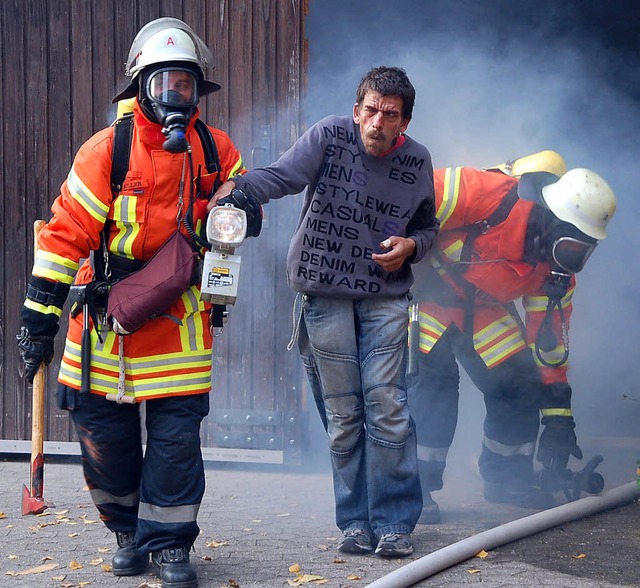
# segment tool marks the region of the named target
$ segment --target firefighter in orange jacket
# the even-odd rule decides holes
[[[545,151],[494,169],[451,168],[435,170],[436,203],[441,229],[433,256],[421,265],[426,274],[416,278],[416,292],[419,303],[419,328],[418,379],[408,396],[417,429],[419,460],[424,499],[421,523],[439,523],[439,507],[429,493],[442,488],[447,454],[455,432],[458,413],[459,380],[458,361],[484,396],[486,415],[479,467],[484,483],[484,500],[535,508],[552,507],[553,495],[536,486],[533,469],[534,451],[541,421],[543,428],[538,445],[537,459],[547,468],[563,471],[570,457],[583,458],[576,439],[571,406],[571,388],[567,381],[568,331],[576,273],[580,271],[599,240],[606,238],[605,229],[615,210],[615,196],[605,181],[593,171],[581,169],[566,170],[563,159],[555,152]],[[513,302],[522,301],[524,322]]]
[[[146,570],[150,555],[164,586],[197,587],[197,576],[188,554],[200,531],[196,519],[205,486],[199,431],[202,420],[208,413],[211,384],[211,306],[199,299],[199,281],[194,280],[164,314],[147,322],[140,330],[127,335],[95,328],[96,315],[90,316],[90,374],[82,373],[82,333],[88,307],[70,321],[59,373],[58,406],[70,412],[81,444],[84,476],[102,520],[115,533],[119,547],[113,558],[113,574],[120,576],[136,575]],[[160,18],[145,25],[133,41],[126,68],[132,82],[113,102],[135,98],[128,172],[120,190],[112,191],[111,181],[114,126],[98,132],[81,147],[52,207],[53,217],[40,232],[36,259],[21,315],[23,326],[18,340],[27,379],[31,382],[41,363],[49,364],[53,356],[53,343],[64,303],[73,284],[93,284],[95,270],[88,261],[79,266],[93,251],[100,260],[106,254],[106,278],[120,278],[140,268],[179,229],[196,251],[206,203],[216,184],[245,171],[240,154],[225,132],[206,126],[218,150],[219,172],[203,173],[206,164],[203,143],[194,127],[198,114],[199,98],[221,88],[204,77],[204,69],[213,66],[212,54],[191,28],[176,18]],[[141,447],[140,401],[145,401],[146,452]],[[82,390],[83,376],[87,377],[89,390]],[[107,251],[100,251],[102,233]],[[248,223],[262,223],[255,215]]]

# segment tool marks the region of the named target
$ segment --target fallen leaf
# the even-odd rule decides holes
[[[252,522],[256,523],[260,523],[263,521],[260,519],[253,519]]]
[[[99,565],[104,562],[103,558],[96,558],[98,559],[94,559],[89,562],[89,565],[95,566]]]
[[[217,548],[223,546],[228,545],[228,542],[224,541],[220,541],[212,540],[205,545],[208,547],[213,548]]]
[[[351,575],[346,579],[351,580],[360,580],[361,578],[360,576],[356,575]]]
[[[6,572],[6,575],[15,576],[20,576],[41,573],[55,569],[60,565],[57,563],[51,563],[49,564],[45,564],[17,572]]]
[[[2,519],[6,518],[7,515],[3,512],[0,512],[0,519]]]
[[[101,568],[104,572],[108,572],[108,573],[112,572],[112,568],[111,564],[105,563],[104,562],[101,566]]]
[[[476,574],[481,573],[481,570],[477,569],[470,569],[466,571],[471,574]]]
[[[60,575],[62,576],[52,576],[52,580],[57,581],[62,581],[67,577],[64,575]]]
[[[342,559],[335,558],[333,561],[333,563],[337,564],[341,564],[346,563],[346,560]]]
[[[290,513],[283,513],[276,516],[280,517],[289,517],[290,515]]]
[[[98,549],[99,553],[106,553],[111,551],[111,548],[109,547],[102,547]]]
[[[490,555],[484,550],[482,550],[478,553],[477,553],[475,557],[477,557],[483,559],[488,557]]]
[[[288,584],[291,586],[298,586],[302,584],[307,584],[311,583],[315,585],[320,584],[324,584],[328,582],[327,578],[317,575],[305,574],[301,574],[293,580],[288,580]]]
[[[571,557],[574,559],[582,559],[587,557],[586,554],[578,554]]]
[[[79,533],[75,532],[73,533],[71,533],[67,536],[71,538],[79,536]]]
[[[55,512],[56,515],[60,515],[61,516],[66,515],[69,511],[69,509],[66,509],[61,511]]]
[[[74,570],[81,569],[83,568],[82,564],[81,564],[75,560],[72,560],[69,564],[69,568]]]
[[[302,570],[301,569],[300,565],[296,563],[297,564],[293,564],[288,568],[290,573],[298,573]]]
[[[8,556],[8,559],[17,559],[17,556],[12,554]]]

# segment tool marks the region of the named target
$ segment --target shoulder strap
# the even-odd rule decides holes
[[[195,123],[195,129],[197,132],[202,144],[204,152],[206,169],[210,173],[220,172],[220,163],[218,151],[214,140],[210,131],[205,123],[201,119],[197,119]]]
[[[126,114],[114,122],[114,136],[112,148],[112,158],[111,187],[114,192],[120,192],[129,167],[133,126],[133,114]]]
[[[462,227],[459,229],[466,231],[468,235],[463,245],[460,257],[461,261],[471,261],[471,256],[474,239],[479,235],[485,233],[493,227],[503,222],[508,216],[518,199],[517,183],[505,196],[497,207],[489,217],[473,224]]]

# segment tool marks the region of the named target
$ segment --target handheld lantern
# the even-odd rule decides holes
[[[211,250],[206,253],[204,258],[201,287],[201,299],[210,303],[222,305],[235,304],[236,300],[241,260],[240,256],[234,254],[235,249],[241,245],[246,237],[247,221],[245,211],[230,204],[214,207],[208,215],[206,229],[207,239],[211,245]]]

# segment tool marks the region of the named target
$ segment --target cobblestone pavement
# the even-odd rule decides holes
[[[354,556],[337,553],[335,546],[339,533],[334,524],[332,484],[327,467],[288,472],[257,468],[243,470],[220,464],[207,465],[207,490],[199,518],[202,531],[191,557],[198,570],[201,588],[250,588],[323,585],[330,588],[362,588],[406,564],[443,547],[503,523],[529,515],[534,512],[482,502],[477,474],[462,484],[446,483],[444,491],[435,494],[444,515],[441,526],[418,526],[414,534],[415,555],[403,560],[387,560],[372,556]],[[14,457],[0,462],[0,587],[86,588],[115,587],[160,588],[159,579],[150,572],[134,578],[115,578],[108,568],[116,546],[113,536],[101,523],[84,484],[79,463],[71,459],[46,460],[44,498],[53,505],[41,515],[21,515],[22,485],[28,484],[29,462]],[[480,584],[486,587],[533,587],[610,588],[618,586],[640,586],[640,505],[637,501],[491,550],[486,558],[470,559],[419,582],[416,586],[462,586]],[[635,457],[632,468],[607,473],[608,487],[631,482],[635,471]]]

